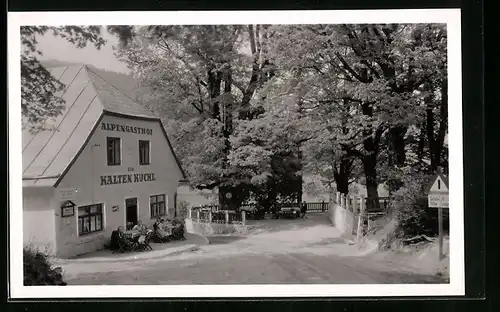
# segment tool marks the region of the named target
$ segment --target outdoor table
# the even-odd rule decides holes
[[[140,236],[142,234],[138,231],[134,231],[131,230],[123,232],[123,235],[130,239],[134,240]]]
[[[170,235],[172,234],[172,230],[176,228],[177,227],[169,224],[167,224],[163,226],[163,230],[168,234],[166,235]]]

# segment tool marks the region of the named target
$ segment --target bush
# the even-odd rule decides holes
[[[187,217],[189,205],[190,204],[186,201],[183,200],[178,203],[179,210],[178,208],[178,213],[177,218],[182,219],[188,218]]]
[[[438,234],[438,230],[437,209],[432,208],[428,208],[427,194],[425,193],[425,189],[431,181],[433,176],[417,173],[405,172],[401,180],[402,186],[395,193],[391,205],[392,212],[397,224],[395,235],[399,238],[407,238],[421,235],[434,236]],[[447,218],[444,219],[444,230],[448,228]]]
[[[52,268],[52,266],[48,259],[47,253],[42,252],[37,249],[27,245],[23,250],[24,278],[24,286],[49,285],[65,286],[66,284],[62,278],[62,270],[60,267]]]

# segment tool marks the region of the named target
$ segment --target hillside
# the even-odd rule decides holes
[[[127,95],[133,99],[137,101],[139,97],[139,92],[141,89],[138,84],[138,81],[130,74],[120,73],[112,71],[101,69],[89,64],[84,64],[87,66],[100,76],[100,77],[119,89]],[[39,62],[45,67],[58,67],[63,66],[74,65],[75,63],[68,62],[56,60],[45,60]]]

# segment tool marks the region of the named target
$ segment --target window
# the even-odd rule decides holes
[[[140,165],[149,165],[150,163],[150,143],[149,141],[141,140],[139,142],[139,157]]]
[[[107,137],[107,161],[109,166],[116,165],[120,165],[121,163],[121,154],[120,156],[121,149],[120,138]]]
[[[154,196],[150,196],[150,200],[151,218],[159,216],[166,215],[166,206],[165,195],[152,195]]]
[[[78,208],[78,225],[79,235],[83,235],[95,232],[102,231],[103,229],[103,215],[102,210],[103,204],[94,204],[96,205],[83,206]]]

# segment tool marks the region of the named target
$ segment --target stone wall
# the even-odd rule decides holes
[[[356,235],[360,215],[364,212],[365,202],[362,197],[354,197],[346,196],[337,192],[334,197],[332,195],[329,205],[329,218],[332,223],[342,234],[347,236]]]

